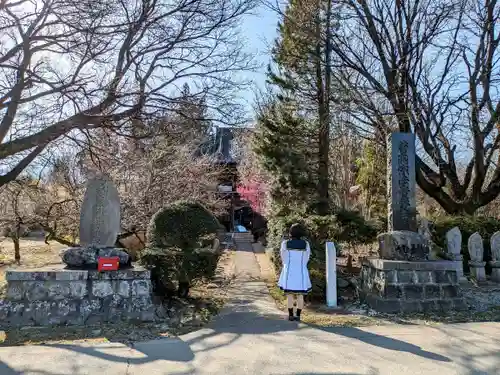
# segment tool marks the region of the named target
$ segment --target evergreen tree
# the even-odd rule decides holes
[[[146,126],[152,134],[165,134],[170,140],[174,139],[179,144],[186,144],[190,143],[201,144],[210,134],[212,123],[208,117],[208,111],[205,97],[198,93],[192,95],[189,85],[185,82],[180,94],[169,107],[165,110],[163,115],[149,122]]]
[[[331,204],[329,195],[330,183],[329,167],[330,129],[331,118],[330,113],[333,96],[330,41],[335,28],[333,22],[333,6],[331,1],[315,0],[292,0],[288,5],[282,20],[278,27],[279,34],[273,50],[273,61],[276,68],[268,70],[268,80],[277,95],[271,110],[261,114],[259,123],[268,130],[260,137],[260,142],[266,142],[262,137],[268,137],[266,146],[260,150],[267,153],[264,157],[275,161],[282,160],[275,155],[282,153],[282,150],[272,152],[270,148],[295,147],[291,152],[308,157],[307,162],[295,163],[293,172],[286,163],[279,162],[274,168],[281,168],[281,176],[289,194],[296,188],[296,199],[305,199],[304,190],[309,194],[305,201],[309,205],[313,205],[316,213],[324,215],[329,213]],[[305,139],[282,141],[283,134]],[[307,189],[299,181],[298,176],[307,176]],[[272,142],[277,137],[277,142]]]
[[[311,198],[315,196],[316,182],[315,169],[311,167],[311,162],[314,158],[314,150],[311,146],[308,124],[307,120],[297,114],[293,102],[289,100],[275,100],[265,107],[260,114],[253,142],[253,151],[260,156],[260,163],[272,178],[270,193],[278,211],[285,213],[297,210],[305,212],[312,203]]]
[[[387,217],[387,189],[386,176],[387,172],[386,149],[374,140],[366,141],[363,150],[363,156],[357,160],[358,172],[356,183],[361,186],[362,192],[363,203],[365,207],[365,216],[373,218]]]
[[[175,109],[176,116],[174,116],[176,125],[187,138],[194,139],[203,138],[207,136],[211,126],[211,123],[208,119],[206,102],[204,97],[199,95],[193,95],[188,84],[185,83]]]

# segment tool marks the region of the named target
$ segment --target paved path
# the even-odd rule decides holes
[[[225,310],[209,327],[183,336],[177,339],[166,339],[136,344],[133,349],[120,344],[106,344],[90,346],[69,346],[61,345],[0,348],[0,375],[168,375],[208,374],[219,375],[261,375],[265,374],[288,375],[416,375],[420,374],[459,375],[500,374],[500,324],[493,323],[454,325],[444,325],[436,327],[400,326],[360,328],[316,328],[284,320],[267,293],[264,283],[258,281],[259,270],[250,246],[240,247],[235,257],[237,280],[233,288],[234,299]]]

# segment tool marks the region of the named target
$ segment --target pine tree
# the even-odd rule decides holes
[[[205,97],[199,94],[192,94],[189,85],[185,82],[180,94],[168,108],[166,108],[163,115],[150,122],[147,126],[152,133],[161,134],[165,134],[170,139],[174,139],[179,144],[187,144],[189,143],[200,144],[207,138],[212,127],[212,123],[209,118]]]
[[[275,100],[266,107],[259,116],[253,143],[253,151],[260,156],[261,165],[273,178],[271,185],[271,197],[279,210],[285,213],[298,210],[304,213],[312,203],[310,198],[315,196],[316,186],[315,170],[310,163],[314,158],[314,150],[311,145],[307,120],[298,115],[293,102],[289,100]]]
[[[176,116],[175,117],[176,124],[186,137],[194,139],[198,139],[206,137],[210,129],[211,124],[207,117],[207,105],[203,96],[195,95],[192,94],[189,86],[186,82],[183,86],[182,92],[175,109]]]
[[[386,149],[374,140],[370,140],[365,142],[363,149],[363,155],[357,162],[358,169],[357,184],[361,186],[363,199],[367,217],[378,218],[387,217],[387,206],[386,175],[387,171],[386,154]]]
[[[282,21],[278,26],[279,35],[273,50],[273,61],[276,68],[268,70],[268,81],[276,93],[276,105],[264,116],[274,115],[272,126],[267,126],[264,119],[260,120],[268,130],[267,157],[276,159],[277,150],[274,155],[270,149],[274,145],[270,140],[274,137],[283,137],[282,133],[307,138],[307,142],[287,140],[283,147],[297,147],[294,151],[297,155],[308,155],[307,162],[295,165],[295,169],[304,168],[299,172],[290,170],[287,164],[281,164],[283,183],[289,183],[287,190],[291,195],[292,185],[297,188],[297,199],[305,199],[301,186],[296,175],[307,176],[307,203],[315,206],[316,213],[324,215],[329,213],[331,204],[329,194],[330,185],[329,164],[330,133],[332,93],[331,51],[330,44],[332,33],[335,29],[333,22],[333,6],[331,1],[315,0],[292,0],[287,7]],[[273,147],[281,147],[282,142],[278,140]],[[290,112],[290,104],[295,102],[295,108]],[[298,183],[290,184],[290,180]]]

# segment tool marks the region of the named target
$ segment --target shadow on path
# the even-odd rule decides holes
[[[30,370],[32,369],[18,371],[12,368],[6,364],[4,362],[0,361],[0,374],[3,375],[28,375],[26,374],[33,375],[65,375],[67,374],[54,373],[56,372],[41,370]],[[73,375],[77,375],[77,373],[73,373]]]
[[[3,375],[22,375],[22,373],[15,370],[6,364],[4,362],[0,361],[0,374]]]
[[[392,338],[351,327],[349,328],[321,327],[312,325],[310,327],[334,334],[357,340],[381,348],[401,352],[407,352],[427,359],[445,362],[453,362],[449,358],[439,354],[423,350],[421,347],[401,340]]]
[[[137,343],[130,348],[144,355],[143,357],[134,357],[115,355],[101,351],[114,348],[109,346],[105,347],[98,346],[94,347],[90,346],[85,346],[61,344],[53,344],[45,346],[69,350],[113,362],[125,363],[137,365],[151,362],[159,360],[164,360],[182,362],[188,362],[194,359],[194,354],[191,349],[188,342],[175,338],[165,338],[167,339],[156,340],[145,342]],[[120,345],[116,347],[122,349],[125,348]]]

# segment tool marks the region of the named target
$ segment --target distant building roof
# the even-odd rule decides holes
[[[197,156],[206,155],[210,155],[215,157],[217,163],[228,164],[232,164],[237,163],[233,156],[232,141],[234,137],[232,128],[224,127],[216,127],[214,132],[208,137],[207,141],[202,144],[198,149],[196,153]]]
[[[217,147],[215,154],[219,161],[225,163],[230,163],[235,162],[232,156],[232,147],[233,133],[231,128],[222,127],[218,127],[216,131],[216,136],[215,140]]]

